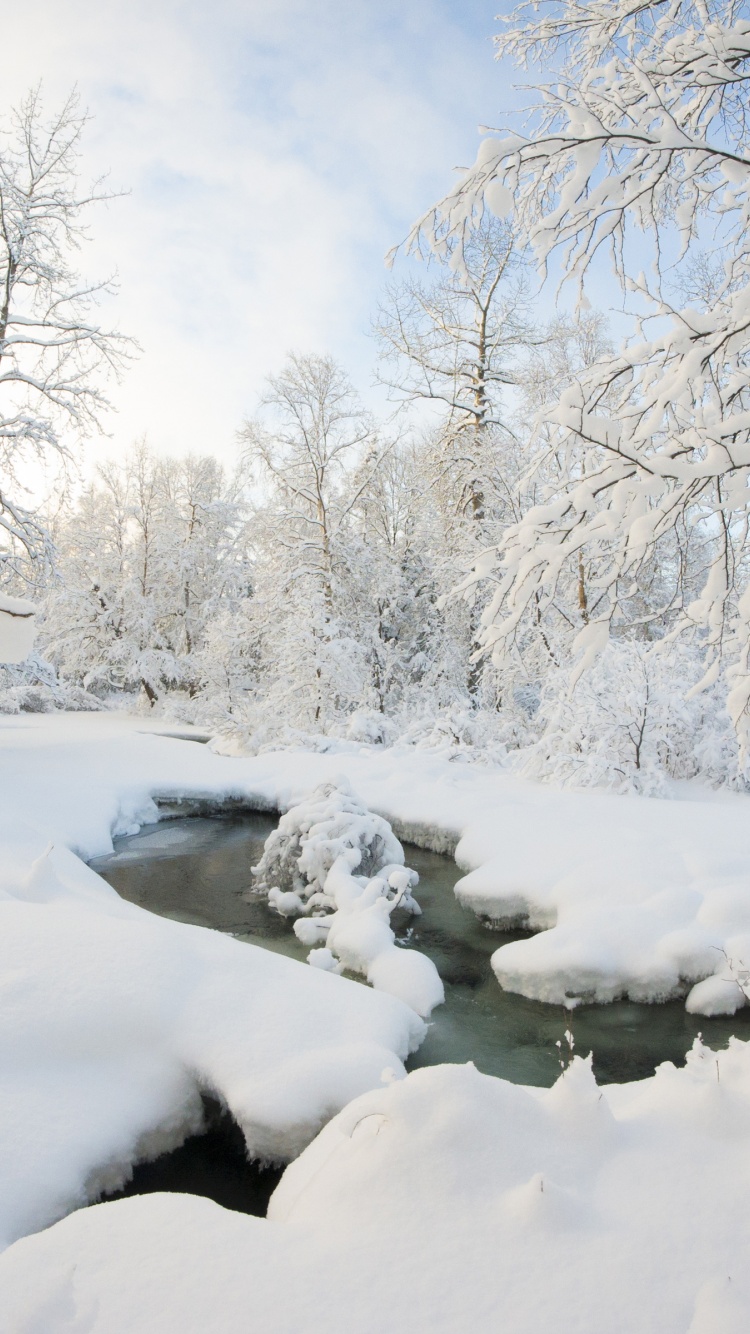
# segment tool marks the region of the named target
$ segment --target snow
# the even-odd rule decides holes
[[[133,1162],[178,1144],[201,1124],[201,1090],[221,1097],[244,1132],[250,1156],[284,1161],[300,1151],[331,1115],[356,1095],[378,1083],[384,1068],[397,1068],[425,1034],[421,1020],[399,1000],[211,931],[165,920],[125,902],[69,849],[90,855],[111,846],[110,831],[156,815],[143,777],[153,762],[159,782],[173,783],[194,764],[192,788],[196,788],[202,761],[213,761],[201,746],[131,732],[115,719],[94,727],[91,720],[50,719],[48,728],[25,727],[15,718],[2,723],[3,820],[0,829],[0,983],[3,1019],[0,1038],[0,1246],[41,1227],[127,1179]]]
[[[286,811],[318,786],[345,776],[367,806],[390,822],[397,836],[455,856],[465,875],[455,888],[462,905],[500,925],[529,924],[538,934],[500,947],[492,963],[503,987],[556,1005],[570,998],[607,1002],[620,995],[656,1001],[685,994],[693,984],[750,964],[750,854],[746,834],[748,798],[738,795],[717,796],[683,783],[670,800],[553,789],[486,767],[467,765],[409,747],[342,749],[324,753],[289,750],[236,759],[146,731],[142,721],[119,714],[12,717],[0,721],[0,764],[14,779],[8,814],[44,811],[43,835],[91,858],[111,851],[111,832],[129,832],[158,817],[155,796],[194,809],[207,800]],[[690,1001],[695,1011],[700,991]]]
[[[697,1044],[684,1071],[662,1065],[653,1078],[632,1085],[597,1088],[588,1062],[577,1058],[552,1090],[531,1090],[479,1074],[471,1065],[427,1068],[368,1092],[345,1107],[285,1173],[272,1199],[267,1220],[227,1212],[205,1200],[164,1194],[138,1197],[82,1211],[10,1248],[0,1260],[0,1281],[9,1329],[27,1334],[198,1334],[244,1334],[248,1327],[311,1334],[421,1331],[534,1334],[555,1330],[585,1334],[740,1334],[747,1321],[749,1226],[744,1202],[750,1183],[750,1046],[737,1042],[719,1056]]]
[[[402,1060],[425,1031],[421,1019],[397,999],[334,975],[348,942],[316,948],[312,968],[200,928],[163,920],[123,901],[78,858],[109,851],[112,833],[155,819],[157,798],[189,810],[208,802],[287,808],[321,784],[346,779],[400,833],[455,852],[469,873],[459,885],[464,902],[498,920],[525,916],[547,929],[498,951],[494,960],[526,990],[663,988],[704,968],[690,1008],[726,1013],[746,974],[740,947],[750,922],[744,798],[709,800],[683,787],[672,801],[560,792],[420,752],[379,748],[328,754],[287,751],[234,760],[145,728],[141,718],[81,714],[2,718],[0,762],[5,779],[0,878],[0,1084],[0,1280],[5,1326],[15,1334],[239,1333],[252,1324],[277,1331],[473,1330],[533,1334],[549,1329],[655,1334],[731,1334],[747,1316],[750,1228],[744,1203],[750,1183],[750,1046],[736,1041],[718,1055],[697,1042],[684,1071],[664,1064],[651,1080],[598,1089],[588,1061],[576,1058],[552,1090],[528,1089],[479,1074],[471,1065],[421,1069],[404,1078]],[[233,1213],[191,1196],[144,1196],[69,1212],[126,1178],[133,1162],[175,1144],[201,1124],[200,1090],[219,1094],[243,1129],[252,1155],[293,1160],[272,1199],[268,1221]],[[410,951],[376,952],[368,967],[397,967]]]
[[[416,951],[398,949],[389,918],[396,907],[418,914],[420,909],[410,890],[418,881],[418,874],[404,865],[404,851],[387,821],[367,810],[343,774],[323,784],[286,812],[268,838],[260,863],[253,870],[259,890],[266,889],[269,906],[285,918],[313,912],[313,917],[295,921],[295,933],[303,944],[314,946],[307,961],[321,969],[362,973],[373,987],[399,997],[423,1018],[428,1018],[433,1008],[444,1001],[444,990],[433,961]]]
[[[11,597],[0,592],[0,664],[18,663],[26,660],[33,650],[34,640],[36,606],[29,601]]]

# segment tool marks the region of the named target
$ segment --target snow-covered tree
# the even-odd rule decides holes
[[[89,282],[79,276],[71,261],[86,236],[83,220],[90,205],[113,196],[96,184],[87,190],[78,183],[78,147],[86,120],[74,94],[52,118],[46,118],[38,88],[10,116],[8,124],[0,127],[0,576],[8,577],[22,569],[28,574],[28,558],[45,564],[50,554],[49,538],[40,517],[29,508],[25,493],[26,471],[30,462],[68,464],[74,443],[98,428],[109,405],[102,388],[108,375],[118,373],[134,344],[117,333],[103,328],[92,317],[99,297],[112,290],[111,282]]]
[[[494,581],[494,596],[485,614],[484,642],[501,662],[533,607],[546,608],[583,553],[587,571],[587,614],[577,639],[586,664],[602,648],[610,632],[649,622],[660,635],[691,635],[704,652],[704,685],[726,674],[732,718],[746,743],[750,721],[750,594],[747,590],[748,471],[750,467],[749,325],[750,293],[750,155],[748,111],[750,23],[737,0],[598,0],[584,4],[562,0],[547,5],[523,4],[512,16],[498,49],[523,63],[557,70],[552,82],[540,87],[536,111],[525,133],[499,134],[483,141],[476,164],[420,226],[440,251],[469,237],[487,210],[505,216],[511,208],[544,273],[556,266],[585,301],[607,253],[633,308],[634,334],[619,353],[598,359],[543,412],[561,462],[560,474],[500,543],[499,559],[488,555],[477,565],[476,576]],[[662,564],[661,603],[644,610],[641,587],[656,562]],[[708,245],[719,262],[705,264]]]
[[[383,451],[376,444],[374,427],[343,371],[330,357],[291,355],[279,375],[270,378],[258,418],[246,422],[239,434],[247,462],[255,468],[265,496],[256,513],[254,527],[258,552],[256,600],[270,679],[267,708],[282,715],[291,724],[320,729],[356,706],[363,696],[367,674],[366,652],[351,632],[348,542],[351,513],[378,467]],[[358,471],[365,451],[369,455],[366,468]]]
[[[448,239],[440,262],[427,281],[412,278],[391,286],[374,325],[382,355],[380,376],[398,402],[430,402],[438,408],[438,427],[431,433],[433,482],[449,515],[469,521],[472,541],[501,513],[514,518],[512,493],[518,444],[506,389],[517,383],[518,353],[536,340],[530,317],[528,285],[522,259],[523,248],[512,225],[486,214],[475,231],[465,239],[458,267],[455,243]]]
[[[208,650],[208,635],[225,616],[239,615],[250,593],[250,564],[240,475],[228,478],[213,458],[158,459],[141,443],[121,465],[105,463],[73,512],[55,531],[62,584],[52,589],[46,601],[42,645],[63,677],[100,691],[141,688],[152,705],[169,685],[195,696],[215,668]]]

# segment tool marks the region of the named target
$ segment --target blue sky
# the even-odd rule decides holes
[[[450,183],[452,168],[473,162],[480,123],[499,123],[514,101],[508,72],[492,58],[498,0],[218,0],[38,0],[25,0],[4,14],[3,102],[7,108],[40,78],[51,107],[76,83],[93,117],[86,136],[84,169],[91,175],[109,170],[112,184],[130,193],[91,216],[93,239],[82,260],[91,274],[119,270],[121,294],[110,316],[142,343],[143,355],[113,396],[117,406],[106,451],[120,450],[145,432],[159,451],[204,450],[231,457],[234,430],[253,405],[265,375],[279,368],[287,348],[333,353],[364,390],[371,384],[374,350],[366,330],[386,276],[384,254]]]

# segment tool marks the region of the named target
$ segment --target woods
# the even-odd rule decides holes
[[[146,704],[232,733],[251,749],[298,734],[432,745],[507,761],[537,777],[655,792],[676,776],[744,786],[748,730],[750,615],[747,589],[748,431],[746,60],[750,29],[732,3],[612,5],[521,5],[498,40],[499,53],[549,72],[522,131],[485,137],[475,164],[417,226],[372,319],[377,379],[393,405],[369,411],[342,366],[326,355],[293,351],[268,382],[255,416],[239,424],[232,479],[207,457],[164,460],[141,444],[121,463],[103,465],[72,507],[27,515],[7,498],[4,562],[18,594],[42,550],[56,551],[56,575],[46,586],[41,650],[62,680],[100,695],[144,693]],[[54,171],[38,146],[29,155],[28,199],[36,199],[44,179],[57,180],[50,222],[37,232],[56,262],[28,261],[26,284],[43,315],[13,315],[22,251],[11,236],[10,203],[20,197],[18,149],[5,156],[4,381],[21,379],[19,349],[40,326],[55,370],[23,381],[38,400],[37,415],[4,419],[11,446],[67,455],[54,413],[72,416],[79,435],[105,406],[97,376],[103,362],[116,369],[127,347],[81,319],[97,289],[75,286],[64,257],[86,197],[75,192],[73,156],[84,122],[70,103],[49,131]],[[615,329],[596,299],[609,257],[625,303]],[[20,112],[17,133],[36,145],[42,114],[33,97]]]

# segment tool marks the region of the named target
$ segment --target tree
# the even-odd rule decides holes
[[[79,144],[86,120],[73,94],[57,114],[46,120],[38,88],[11,115],[9,128],[0,132],[0,540],[0,572],[17,573],[28,559],[44,563],[50,555],[49,538],[41,521],[23,503],[24,473],[30,462],[56,460],[65,467],[75,442],[99,427],[109,405],[101,385],[108,374],[118,374],[133,347],[132,341],[91,321],[98,298],[113,290],[111,282],[88,283],[75,272],[70,259],[86,238],[83,219],[90,205],[112,197],[98,182],[87,191],[78,184]]]
[[[443,613],[437,605],[440,594],[434,556],[439,537],[424,472],[422,452],[411,443],[399,443],[387,454],[373,474],[371,458],[364,459],[361,470],[369,479],[360,490],[356,474],[352,485],[361,492],[353,511],[349,547],[352,557],[349,563],[352,597],[351,617],[358,641],[364,647],[370,669],[369,689],[361,701],[363,708],[392,717],[425,709],[445,704],[457,673],[451,673],[457,651]]]
[[[257,596],[259,609],[264,607],[265,635],[275,679],[272,696],[290,721],[322,727],[361,697],[364,666],[361,648],[348,632],[346,530],[354,506],[376,471],[384,450],[376,448],[374,427],[343,372],[330,357],[291,355],[279,375],[270,378],[261,405],[266,417],[247,421],[239,433],[245,457],[271,492],[268,502],[256,514],[256,531],[260,543]],[[365,447],[371,447],[369,464],[354,486],[351,479]]]
[[[54,534],[60,557],[60,581],[46,598],[42,644],[63,677],[99,691],[142,689],[152,705],[169,686],[196,696],[214,668],[207,660],[212,632],[219,623],[226,637],[231,616],[240,617],[250,592],[250,562],[241,475],[228,478],[213,458],[156,459],[142,443],[121,464],[107,463]]]
[[[441,420],[434,435],[435,481],[450,513],[471,520],[477,537],[492,511],[510,511],[509,462],[518,445],[502,390],[515,383],[518,352],[534,341],[535,333],[529,317],[527,284],[516,233],[510,225],[487,215],[467,239],[459,255],[449,240],[442,255],[443,266],[431,283],[411,279],[391,287],[374,326],[384,360],[381,378],[399,401],[431,401],[441,409]]]
[[[750,213],[750,167],[748,106],[750,27],[737,0],[594,0],[594,4],[565,0],[545,6],[522,4],[498,46],[523,64],[559,65],[554,83],[542,86],[530,132],[485,139],[474,167],[420,226],[438,245],[462,243],[488,208],[504,214],[512,207],[545,275],[553,260],[582,296],[600,255],[608,253],[633,308],[634,336],[622,352],[601,358],[543,412],[555,436],[563,470],[534,507],[503,536],[494,565],[487,557],[477,576],[494,580],[494,595],[485,617],[484,644],[501,660],[533,605],[548,606],[565,574],[585,552],[588,569],[588,618],[576,640],[586,665],[613,631],[624,634],[645,616],[661,635],[692,635],[704,651],[703,685],[726,673],[731,714],[746,745],[750,734],[750,594],[747,590],[748,479],[750,475],[750,254],[746,242]],[[661,604],[643,612],[639,595],[643,575],[663,555],[667,583]],[[699,282],[707,243],[721,257],[709,287]],[[652,245],[652,268],[642,273],[645,243]],[[685,275],[693,298],[684,307]]]

